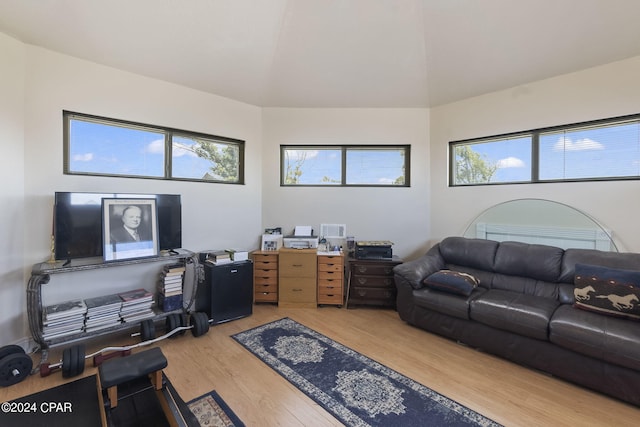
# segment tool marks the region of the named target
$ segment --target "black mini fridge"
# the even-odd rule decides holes
[[[204,278],[198,285],[195,302],[195,311],[205,312],[214,324],[221,323],[248,316],[252,314],[253,300],[253,264],[251,260],[246,261],[215,265],[208,262],[203,262]]]

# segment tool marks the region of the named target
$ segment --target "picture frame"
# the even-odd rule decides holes
[[[267,234],[263,234],[262,236],[261,251],[278,251],[282,247],[283,243],[283,235]]]
[[[149,198],[102,198],[103,236],[103,258],[105,262],[140,258],[157,257],[159,253],[159,247],[156,200]]]

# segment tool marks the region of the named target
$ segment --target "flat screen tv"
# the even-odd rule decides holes
[[[181,211],[181,196],[174,194],[145,194],[62,192],[56,192],[54,203],[54,233],[55,255],[56,260],[67,260],[81,258],[102,257],[103,253],[102,234],[102,198],[156,198],[159,248],[162,252],[182,248]]]

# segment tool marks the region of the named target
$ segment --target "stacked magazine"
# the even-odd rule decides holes
[[[120,315],[123,322],[127,323],[140,321],[154,316],[156,314],[153,310],[153,293],[141,288],[119,294],[122,304]]]
[[[43,339],[49,340],[66,336],[82,332],[84,324],[85,313],[87,310],[84,300],[78,299],[48,306],[43,309],[42,317],[43,327]]]
[[[186,268],[181,264],[172,264],[164,267],[158,284],[158,306],[165,312],[171,311],[182,308],[183,300],[183,279]]]
[[[109,328],[120,324],[120,310],[122,302],[117,294],[113,294],[85,299],[85,303],[87,307],[85,323],[85,332],[91,332]]]

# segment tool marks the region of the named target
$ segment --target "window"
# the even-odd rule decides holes
[[[63,115],[64,121],[64,141],[65,145],[64,174],[137,177],[161,179],[200,181],[244,184],[244,141],[210,135],[99,117],[64,111]]]
[[[640,179],[640,115],[540,129],[519,134],[512,134],[450,143],[450,186],[469,185],[593,180]]]
[[[351,145],[339,146],[300,146],[282,145],[281,150],[281,186],[384,186],[409,187],[410,145],[360,146]]]

